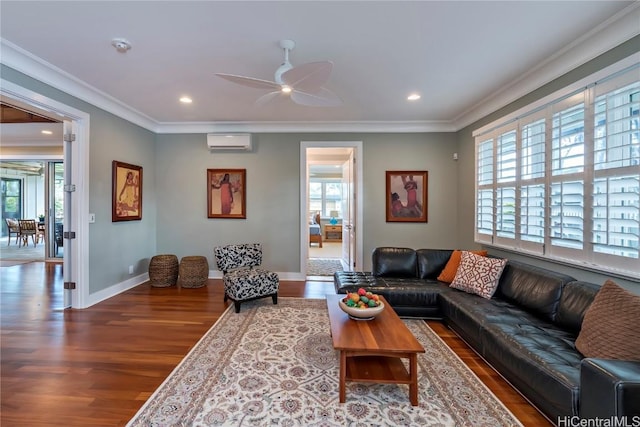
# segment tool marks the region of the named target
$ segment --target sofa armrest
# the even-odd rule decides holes
[[[590,358],[586,358],[581,361],[580,380],[580,417],[585,418],[599,418],[640,416],[640,362]]]

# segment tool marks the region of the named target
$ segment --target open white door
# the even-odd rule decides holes
[[[343,164],[342,171],[342,192],[343,196],[342,203],[342,260],[344,271],[352,271],[356,268],[355,261],[355,247],[356,237],[355,210],[354,159],[353,149],[351,150],[348,160]]]
[[[64,246],[63,261],[63,279],[64,283],[63,298],[64,309],[72,307],[72,294],[76,283],[73,277],[72,254],[72,243],[75,238],[75,233],[68,230],[72,230],[72,196],[75,191],[75,187],[72,183],[72,174],[71,161],[72,145],[75,140],[75,134],[72,121],[66,120],[64,122],[63,136],[64,169],[63,180],[64,184],[63,235]]]

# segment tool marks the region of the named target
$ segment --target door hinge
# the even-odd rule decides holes
[[[63,238],[66,239],[75,239],[76,237],[76,233],[72,231],[66,231],[68,232],[63,232]]]
[[[76,289],[76,282],[64,282],[63,285],[64,289]]]
[[[63,188],[65,192],[75,192],[76,190],[76,186],[73,184],[67,184],[66,186],[65,184]]]
[[[72,133],[68,133],[63,135],[63,141],[66,142],[74,142],[76,139],[76,135]]]

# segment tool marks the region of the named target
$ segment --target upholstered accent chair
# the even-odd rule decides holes
[[[222,271],[225,295],[224,302],[230,299],[234,302],[236,314],[240,312],[241,303],[250,300],[272,296],[273,304],[277,304],[277,295],[279,287],[279,278],[277,273],[260,268],[262,261],[262,245],[257,243],[249,244],[233,244],[214,248],[214,255],[218,269]]]

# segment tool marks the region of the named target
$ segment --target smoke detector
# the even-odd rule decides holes
[[[114,48],[119,52],[121,53],[125,53],[129,50],[131,49],[131,43],[125,39],[119,38],[114,38],[111,43]]]

